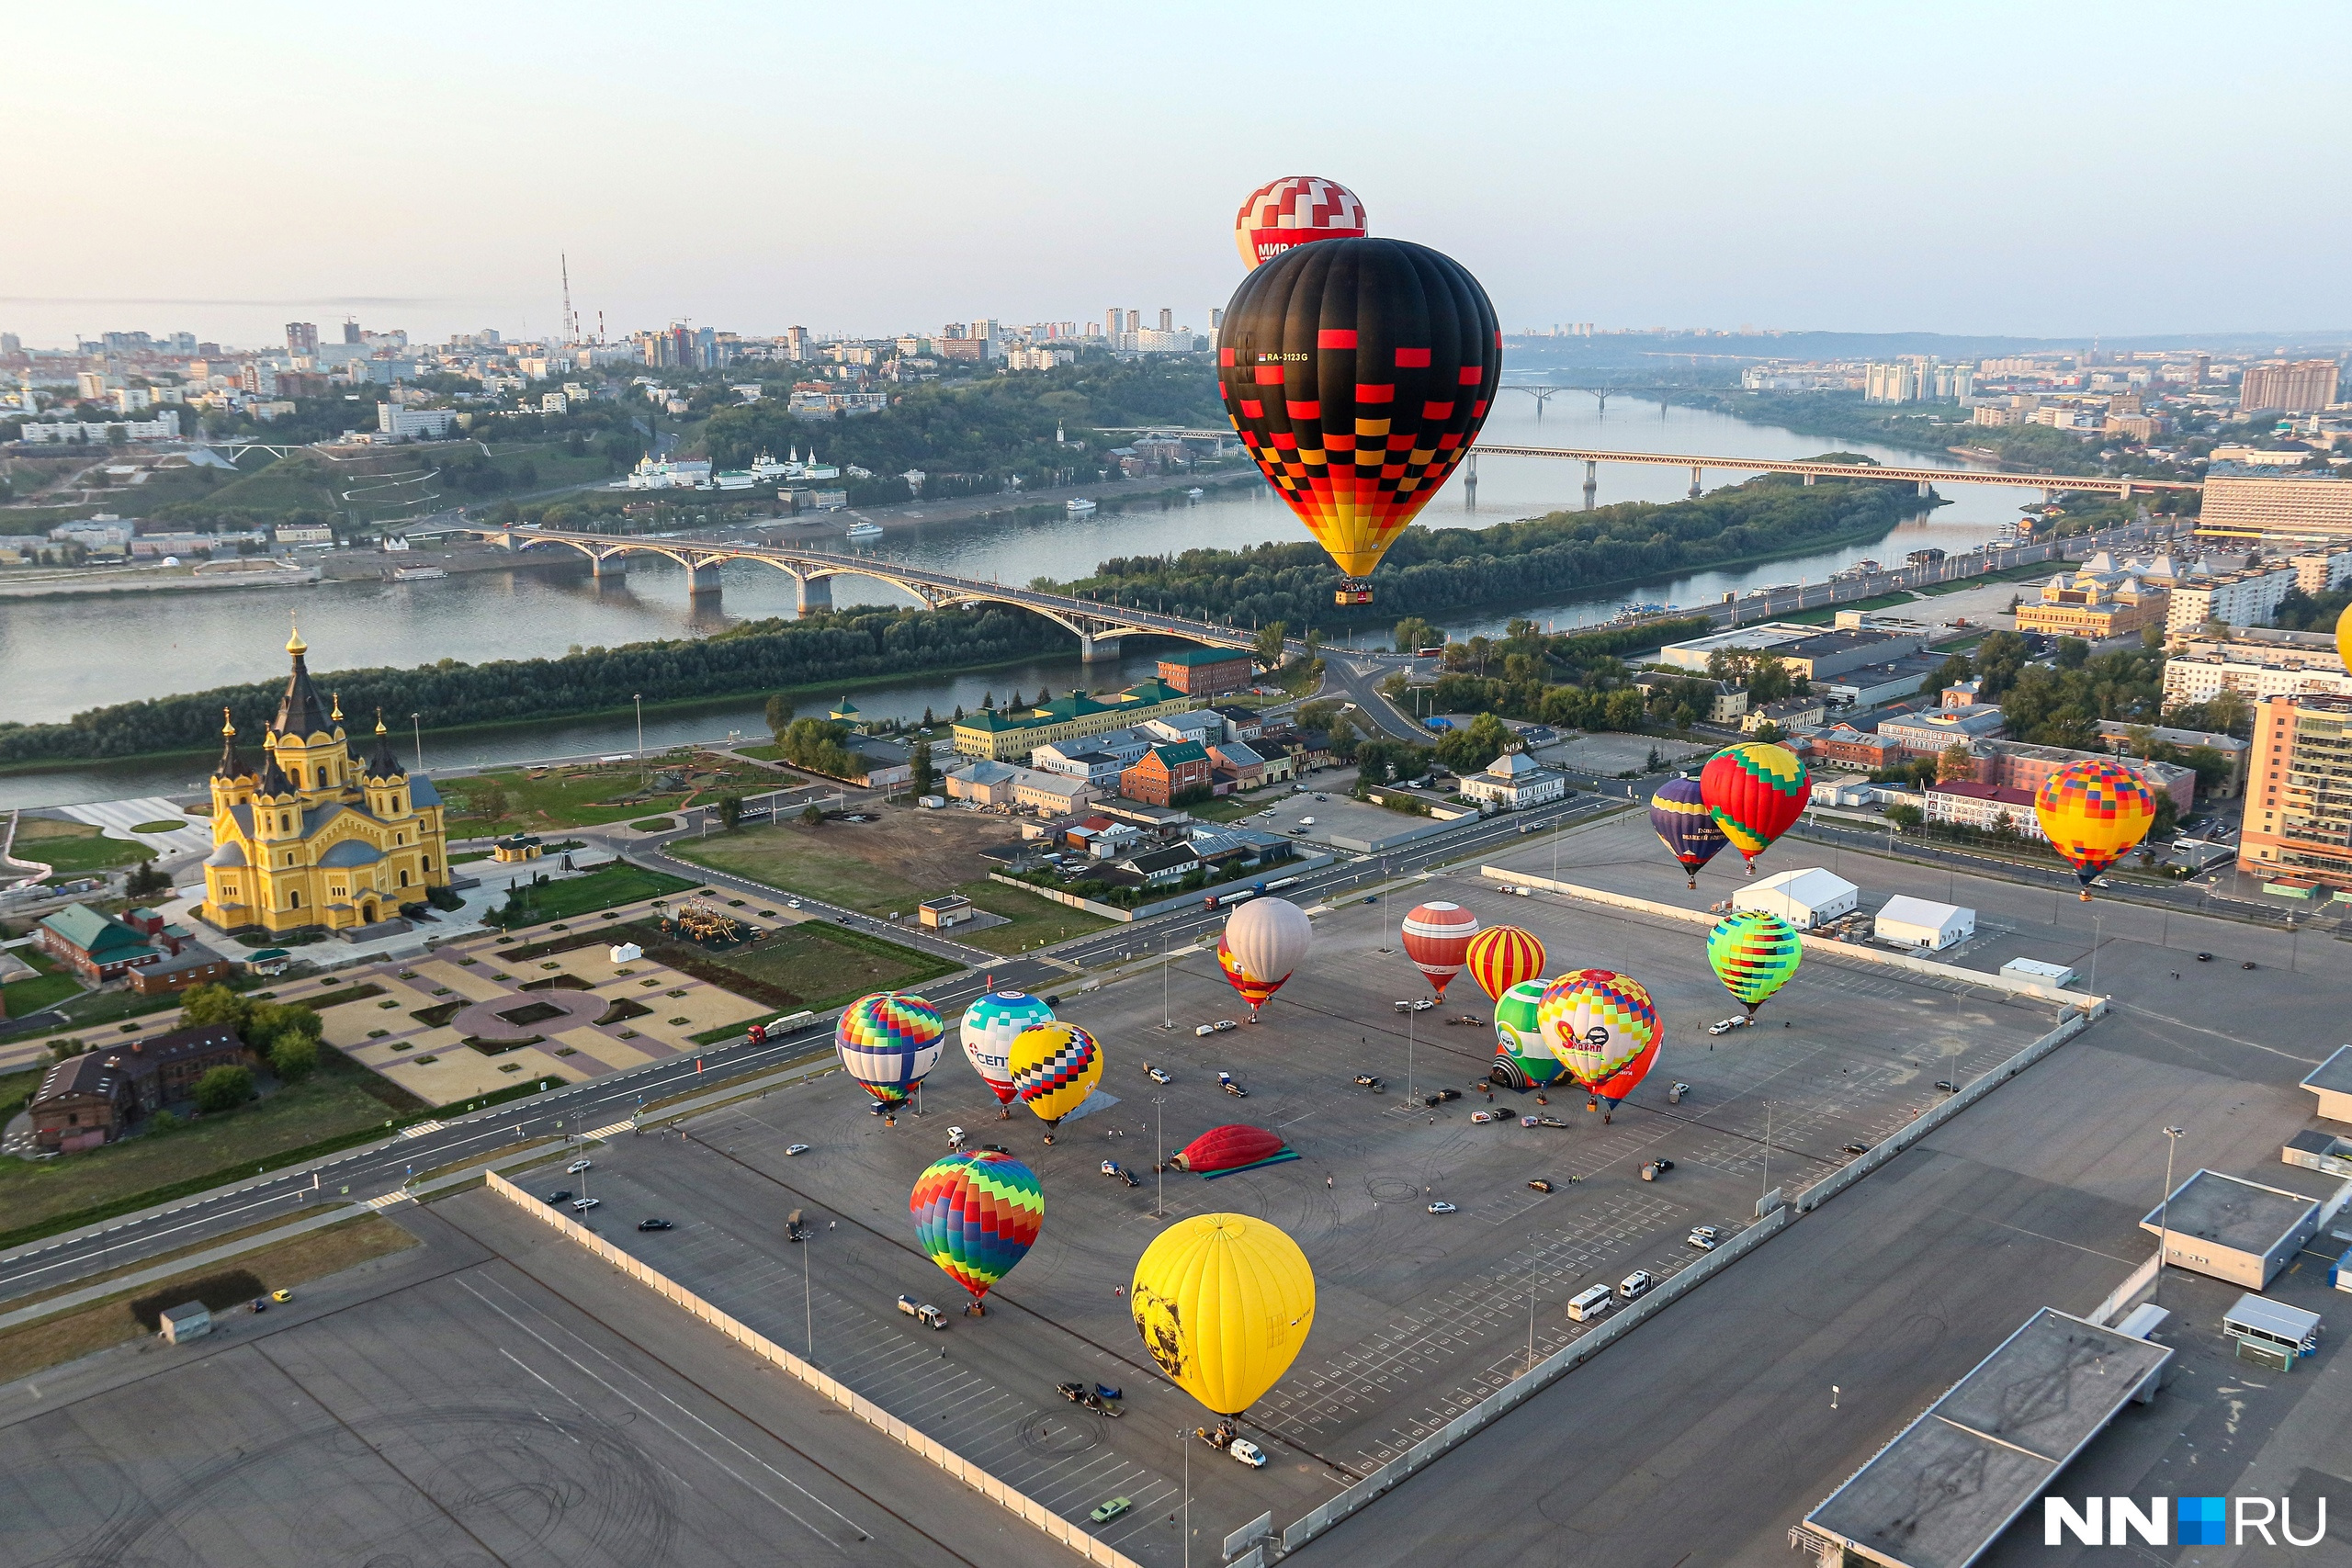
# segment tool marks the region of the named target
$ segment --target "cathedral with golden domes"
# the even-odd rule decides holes
[[[355,762],[338,698],[322,702],[305,665],[307,648],[298,630],[287,644],[293,669],[275,718],[263,731],[259,765],[249,763],[238,747],[232,715],[224,709],[222,755],[210,781],[213,851],[205,863],[205,898],[196,914],[229,935],[276,938],[303,931],[342,932],[375,925],[450,884],[442,801],[428,777],[410,774],[394,751],[379,712],[370,754]]]

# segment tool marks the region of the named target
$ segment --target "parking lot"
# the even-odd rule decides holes
[[[1551,949],[1550,971],[1593,964],[1628,972],[1650,987],[1668,1030],[1658,1066],[1605,1126],[1578,1092],[1493,1096],[1510,1117],[1478,1125],[1492,1039],[1487,999],[1464,978],[1441,1008],[1407,1017],[1391,1005],[1426,989],[1395,944],[1408,898],[1390,896],[1319,914],[1315,952],[1256,1026],[1197,1038],[1196,1025],[1246,1014],[1204,950],[1196,948],[1060,1008],[1103,1041],[1109,1104],[1065,1125],[1053,1147],[1025,1109],[1008,1121],[953,1048],[925,1088],[922,1111],[887,1128],[840,1075],[700,1118],[674,1134],[616,1140],[582,1178],[601,1232],[966,1455],[1074,1520],[1114,1495],[1134,1506],[1101,1533],[1140,1560],[1174,1561],[1188,1457],[1195,1539],[1208,1547],[1261,1510],[1285,1521],[1391,1457],[1579,1332],[1563,1310],[1569,1296],[1642,1269],[1662,1278],[1701,1256],[1685,1239],[1695,1224],[1735,1234],[1768,1189],[1802,1190],[1939,1099],[1938,1079],[1965,1083],[2051,1027],[2052,1009],[1816,959],[1765,1010],[1765,1026],[1711,1040],[1703,1026],[1738,1010],[1706,967],[1699,931],[1602,915],[1547,897],[1515,898],[1467,874],[1436,878],[1420,889],[1532,930]],[[1276,1130],[1302,1158],[1215,1181],[1168,1172],[1166,1214],[1236,1210],[1277,1223],[1301,1244],[1318,1277],[1317,1325],[1291,1372],[1248,1416],[1273,1463],[1253,1472],[1179,1435],[1208,1416],[1149,1368],[1119,1292],[1160,1221],[1154,1158],[1228,1121]],[[904,1197],[953,1126],[1006,1146],[1037,1169],[1047,1192],[1046,1230],[979,1322],[954,1315],[961,1293],[915,1249]],[[1106,1422],[1057,1398],[1064,1379],[1124,1386],[1128,1416]],[[894,1309],[900,1292],[949,1309],[948,1329],[933,1334]],[[1097,1171],[1107,1156],[1143,1178],[1132,1190]],[[784,1237],[794,1207],[815,1227],[808,1246]],[[1558,1113],[1567,1128],[1522,1128],[1518,1113]],[[1246,1100],[1218,1091],[1220,1068],[1250,1089]],[[674,1232],[637,1233],[647,1215],[673,1219]],[[1359,1071],[1387,1080],[1378,1095],[1351,1081]],[[1461,1090],[1433,1108],[1408,1094]],[[1654,1182],[1638,1172],[1661,1158],[1673,1166]],[[1172,1076],[1164,1088],[1144,1076],[1148,1060]]]

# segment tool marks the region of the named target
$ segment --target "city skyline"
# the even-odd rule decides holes
[[[762,334],[793,325],[877,335],[986,313],[1009,321],[1099,315],[1105,299],[1174,308],[1199,327],[1238,279],[1229,225],[1241,195],[1277,173],[1326,173],[1363,196],[1373,231],[1446,249],[1482,278],[1510,328],[1557,321],[2054,336],[2329,330],[2327,261],[2346,238],[2343,216],[2309,197],[2344,162],[2321,48],[2284,51],[2208,13],[2100,13],[1978,15],[1967,32],[1899,17],[1860,37],[1831,9],[1679,27],[1594,12],[1505,11],[1399,51],[1422,13],[1383,7],[1369,27],[1314,10],[1236,42],[1237,10],[1161,36],[1105,38],[1075,11],[1009,37],[966,14],[909,6],[884,22],[718,10],[663,30],[677,72],[645,71],[645,38],[621,12],[568,13],[559,39],[541,19],[424,7],[413,29],[351,17],[219,35],[160,9],[128,29],[50,12],[22,21],[22,114],[0,187],[28,238],[0,286],[0,325],[43,347],[122,327],[262,344],[291,320],[361,318],[429,339],[487,326],[535,337],[557,324],[559,256],[570,254],[573,308],[614,334],[677,319]],[[2290,99],[2316,117],[2295,159],[2245,159],[2225,130]],[[43,172],[74,165],[161,172],[137,184],[57,182]],[[439,51],[455,36],[481,70],[449,72]],[[2341,17],[2313,11],[2299,33],[2341,31]]]

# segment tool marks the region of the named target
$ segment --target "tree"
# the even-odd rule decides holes
[[[1998,702],[2015,682],[2028,660],[2029,646],[2020,635],[2007,631],[1997,631],[1989,635],[1977,649],[1974,660],[1977,674],[1983,682],[1980,699],[1988,702]]]
[[[910,752],[912,788],[919,796],[934,793],[938,776],[931,743],[927,739],[916,740]]]
[[[214,984],[193,987],[184,992],[178,1022],[181,1029],[201,1028],[225,1024],[237,1030],[242,1036],[248,1023],[253,1005],[251,1001],[225,986]]]
[[[2054,652],[2055,664],[2062,671],[2079,671],[2086,665],[2091,651],[2089,643],[2081,637],[2062,637],[2057,641]]]
[[[768,729],[780,740],[784,732],[793,722],[796,706],[789,698],[781,693],[767,697],[764,708],[764,717]]]
[[[1285,660],[1285,644],[1286,623],[1275,619],[1267,623],[1257,631],[1253,647],[1253,657],[1261,668],[1269,671],[1279,669]]]
[[[1966,742],[1956,740],[1939,753],[1937,761],[1937,783],[1971,782],[1974,779],[1975,766],[1973,755]]]
[[[279,1039],[270,1051],[268,1058],[273,1071],[283,1083],[293,1084],[301,1082],[316,1070],[319,1059],[319,1046],[317,1042],[301,1033],[288,1033]]]
[[[218,1112],[234,1109],[254,1098],[254,1082],[251,1071],[244,1066],[224,1065],[209,1069],[197,1082],[195,1097],[199,1109],[208,1112]]]
[[[1305,666],[1310,677],[1319,672],[1321,664],[1319,653],[1321,643],[1321,634],[1317,628],[1309,626],[1304,632],[1302,637],[1305,653]]]
[[[1761,743],[1776,743],[1783,739],[1783,732],[1776,721],[1766,719],[1759,723],[1749,734],[1749,740]]]
[[[824,812],[819,805],[812,801],[806,807],[801,814],[801,819],[805,826],[814,829],[821,826],[824,820]]]
[[[465,798],[474,812],[488,820],[494,822],[503,818],[508,811],[508,798],[503,787],[492,780],[485,778],[475,787],[466,792]]]
[[[725,795],[718,800],[718,812],[723,830],[731,832],[738,829],[741,818],[743,803],[740,795]]]
[[[1393,632],[1395,652],[1410,653],[1421,648],[1442,645],[1444,638],[1442,631],[1419,616],[1408,616],[1397,623]]]
[[[169,889],[172,882],[151,860],[134,864],[126,878],[125,890],[128,897],[143,898]]]
[[[1920,807],[1905,803],[1899,803],[1886,807],[1883,815],[1895,825],[1898,829],[1906,831],[1921,827],[1926,819]]]
[[[1449,733],[1440,739],[1435,749],[1436,759],[1459,773],[1477,772],[1495,760],[1511,741],[1510,732],[1497,715],[1486,713],[1478,715],[1467,728]]]

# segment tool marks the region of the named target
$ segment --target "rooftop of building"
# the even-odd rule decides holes
[[[2250,750],[2250,742],[2230,735],[2159,726],[2144,727],[2114,720],[2102,720],[2098,723],[2098,734],[2107,739],[2132,740],[2143,728],[2154,740],[2173,746],[2193,748],[2202,746],[2224,753]]]
[[[1162,652],[1157,656],[1157,664],[1191,668],[1218,665],[1252,659],[1249,649],[1204,647]]]
[[[1950,733],[1955,739],[1987,736],[2004,728],[2006,721],[2001,709],[1995,705],[1973,704],[1964,707],[1927,709],[1920,712],[1884,716],[1879,720],[1882,734],[1891,726],[1900,728],[1927,729]]]
[[[2160,1235],[2165,1229],[2244,1254],[2264,1255],[2299,1226],[2318,1201],[2296,1193],[2200,1168],[2170,1195],[2168,1205],[2150,1210],[2141,1227]]]
[[[2352,1094],[2352,1044],[2339,1046],[2315,1069],[2299,1082],[2304,1087],[2337,1093]]]
[[[1029,705],[996,709],[983,709],[956,722],[956,728],[995,733],[1051,727],[1097,716],[1143,708],[1165,703],[1185,701],[1185,694],[1154,678],[1103,697],[1078,691],[1042,705]]]

